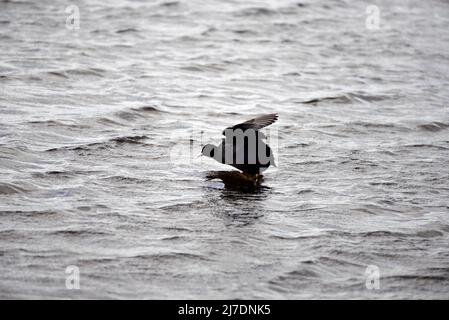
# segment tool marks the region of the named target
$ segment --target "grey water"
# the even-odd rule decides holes
[[[180,299],[440,299],[449,298],[449,2],[441,0],[373,1],[326,0],[174,1],[49,1],[0,1],[0,298],[38,299],[95,298]],[[219,143],[222,129],[261,114],[277,112],[280,120],[269,127],[277,166],[264,171],[263,187],[248,193],[225,187],[220,181],[205,179],[207,171],[233,169],[197,155],[204,143]],[[79,289],[66,287],[71,265],[79,269]],[[73,4],[79,9],[79,29],[70,16]],[[373,4],[378,10],[378,23],[370,24]]]

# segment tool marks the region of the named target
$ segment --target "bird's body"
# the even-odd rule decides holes
[[[267,169],[270,165],[274,165],[274,159],[271,148],[264,142],[265,135],[258,130],[273,123],[277,120],[277,114],[268,114],[250,120],[225,129],[222,134],[226,136],[218,146],[210,144],[205,145],[202,150],[202,154],[213,158],[221,163],[230,165],[240,170],[244,173],[250,175],[259,175],[263,170]]]
[[[224,164],[228,164],[246,173],[251,174],[257,174],[267,169],[270,165],[274,164],[274,158],[271,149],[256,133],[257,137],[256,138],[257,144],[255,144],[255,153],[264,152],[267,154],[268,161],[264,161],[256,157],[254,161],[250,161],[250,147],[248,146],[249,142],[245,141],[232,141],[229,139],[223,138],[221,143],[216,147],[221,150],[221,159],[216,160]],[[232,161],[226,161],[226,149],[227,147],[231,149],[233,154]],[[236,161],[240,155],[243,159],[243,161]]]

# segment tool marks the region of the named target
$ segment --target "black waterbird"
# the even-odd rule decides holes
[[[225,137],[219,145],[207,144],[203,147],[201,153],[206,156],[210,157],[221,163],[230,165],[242,171],[242,174],[234,171],[229,173],[229,178],[227,175],[223,176],[224,171],[220,171],[220,175],[212,174],[207,176],[210,178],[216,177],[221,179],[225,182],[230,179],[234,181],[236,177],[239,182],[255,184],[259,183],[262,179],[261,173],[271,165],[275,165],[272,150],[263,140],[267,137],[259,130],[274,123],[278,119],[278,115],[274,113],[260,116],[227,128],[222,132]]]

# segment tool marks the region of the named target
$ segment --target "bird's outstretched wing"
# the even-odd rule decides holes
[[[258,130],[263,128],[274,123],[278,118],[278,115],[275,113],[271,114],[269,114],[263,115],[253,119],[247,121],[227,128],[223,131],[223,135],[225,135],[225,130],[232,129],[232,130],[239,129],[243,130],[244,131],[247,129],[251,129]]]

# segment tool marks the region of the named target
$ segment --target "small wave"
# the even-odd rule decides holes
[[[127,136],[112,138],[106,141],[102,142],[96,142],[82,145],[72,146],[67,146],[48,149],[47,148],[46,152],[51,152],[67,150],[70,151],[84,151],[94,149],[94,148],[101,149],[112,147],[111,144],[142,144],[141,140],[147,139],[149,137],[142,135],[144,136]]]
[[[49,233],[52,235],[72,236],[74,237],[83,236],[91,236],[106,235],[111,234],[105,232],[94,230],[84,230],[80,229],[80,230],[67,229],[65,230],[59,230],[51,232]]]
[[[202,201],[192,201],[194,202],[189,202],[173,204],[169,205],[164,205],[160,207],[159,208],[159,209],[168,211],[173,212],[181,212],[186,208],[197,208],[202,207],[203,203]]]
[[[409,148],[428,148],[442,150],[449,150],[449,148],[437,145],[431,144],[406,144],[408,145],[404,145],[404,147]]]
[[[73,129],[85,129],[90,127],[86,125],[68,123],[55,120],[37,120],[35,121],[28,121],[27,123],[32,125],[46,127],[62,128]]]
[[[49,75],[63,78],[68,79],[69,77],[65,74],[62,72],[55,71],[54,71],[47,72],[47,75]]]
[[[137,107],[119,111],[114,113],[114,116],[123,120],[130,121],[135,121],[141,118],[145,118],[149,115],[160,113],[162,112],[161,110],[153,106],[140,106],[142,107]]]
[[[439,282],[443,281],[447,281],[449,280],[449,276],[441,275],[394,275],[388,276],[388,275],[383,277],[384,279],[389,280],[405,280],[426,281],[435,281]]]
[[[245,29],[235,29],[237,30],[232,30],[233,33],[243,35],[254,35],[257,33],[253,30]]]
[[[9,215],[18,216],[23,216],[30,217],[41,216],[54,215],[58,213],[55,211],[46,210],[40,211],[33,211],[13,210],[7,210],[5,211],[0,211],[0,216],[11,216]]]
[[[147,136],[143,136],[145,135],[141,136],[130,136],[120,137],[114,138],[108,141],[119,143],[118,144],[128,143],[129,144],[139,144],[141,140],[147,139]]]
[[[10,195],[24,193],[30,191],[30,190],[23,187],[18,186],[14,184],[6,183],[0,183],[0,195]]]
[[[180,5],[180,2],[178,1],[166,1],[168,2],[163,2],[158,5],[162,7],[167,7],[171,8],[176,7]]]
[[[183,70],[195,72],[221,72],[227,70],[222,65],[216,64],[209,64],[205,65],[195,64],[191,64],[193,65],[185,66],[184,66],[179,69]]]
[[[103,263],[114,263],[118,260],[114,257],[97,257],[95,258],[82,258],[78,260],[79,264],[81,265]]]
[[[82,69],[70,69],[66,71],[67,74],[72,75],[91,76],[103,77],[103,75],[106,71],[106,70],[98,68],[94,68],[90,67],[92,68]]]
[[[323,102],[332,101],[332,102],[344,104],[345,103],[350,103],[351,101],[350,97],[345,95],[341,96],[329,97],[316,98],[304,101],[303,101],[300,103],[307,104],[317,104]]]
[[[349,122],[350,127],[351,126],[358,126],[366,128],[385,129],[399,129],[402,131],[408,131],[408,128],[405,127],[395,123],[383,123],[375,122],[359,121]]]
[[[422,230],[424,231],[419,231],[415,233],[415,236],[423,238],[430,238],[443,236],[443,232],[436,230]]]
[[[101,117],[96,119],[96,122],[99,124],[107,126],[125,126],[125,125],[119,122],[118,122],[106,117]]]
[[[122,176],[111,176],[100,179],[103,180],[113,182],[117,182],[139,184],[143,184],[148,182],[148,180],[130,177]]]
[[[52,148],[45,150],[47,152],[68,151],[83,151],[91,149],[93,147],[98,146],[101,148],[105,146],[100,143],[90,143],[90,144],[74,146],[68,146]]]
[[[435,121],[430,123],[418,125],[418,128],[423,130],[425,131],[436,132],[449,128],[449,124]]]
[[[48,171],[46,172],[42,172],[32,173],[32,177],[39,178],[57,178],[59,179],[64,178],[68,178],[73,177],[73,174],[71,172],[61,171]]]
[[[160,240],[165,241],[169,241],[184,240],[185,242],[186,238],[185,236],[180,236],[174,235],[176,236],[171,236],[165,237]]]
[[[320,130],[314,129],[310,129],[311,132],[315,132],[321,134],[330,136],[339,137],[345,138],[349,136],[348,135],[339,133],[332,132]]]
[[[293,235],[288,235],[272,234],[274,235],[270,235],[270,238],[282,240],[297,240],[306,239],[317,238],[321,236],[322,235],[316,234],[311,234]]]
[[[164,253],[144,254],[138,254],[133,256],[125,257],[127,259],[132,259],[153,260],[157,260],[159,261],[164,260],[179,259],[196,260],[209,261],[210,259],[202,255],[193,253],[185,252],[168,252]]]
[[[352,267],[360,267],[362,264],[358,262],[354,261],[349,261],[346,259],[338,258],[334,256],[333,257],[327,256],[321,256],[314,262],[316,263],[326,265],[333,266]],[[338,250],[334,250],[337,255],[340,255],[342,251]]]
[[[360,93],[349,93],[349,95],[353,98],[357,100],[361,100],[369,102],[373,102],[386,100],[392,98],[391,96],[385,95],[379,95]]]
[[[144,106],[140,107],[132,108],[132,110],[137,112],[152,113],[158,113],[162,112],[161,110],[154,106],[151,106],[147,105],[149,106]]]
[[[277,12],[276,10],[260,7],[254,7],[252,8],[246,8],[237,12],[236,11],[236,16],[246,16],[244,17],[253,16],[267,16],[276,14]]]
[[[8,4],[12,4],[17,5],[17,4],[22,5],[29,5],[33,3],[29,1],[13,0],[1,0],[0,2]]]
[[[337,258],[325,256],[322,256],[316,259],[301,261],[301,265],[297,269],[283,273],[277,276],[268,282],[272,285],[283,287],[287,284],[297,281],[316,281],[316,278],[320,278],[322,273],[320,269],[329,267],[336,268],[341,267],[346,269],[351,267],[360,268],[361,264]]]
[[[89,175],[96,174],[100,173],[100,171],[88,170],[77,170],[65,171],[51,170],[53,171],[40,172],[32,173],[32,176],[36,178],[54,178],[59,179],[64,178],[70,178],[74,177],[78,175]]]
[[[442,232],[438,230],[423,230],[417,231],[413,233],[395,232],[393,231],[384,231],[380,230],[378,231],[373,231],[361,233],[359,235],[363,237],[392,237],[396,238],[401,237],[409,237],[430,238],[443,236],[443,232]]]
[[[211,34],[212,33],[216,32],[218,30],[214,27],[208,27],[207,29],[202,32],[201,33],[202,36],[206,36]]]
[[[10,241],[16,239],[23,239],[23,237],[18,230],[14,230],[10,229],[8,230],[0,230],[0,239]]]
[[[290,149],[303,148],[308,147],[315,144],[314,142],[293,142],[293,143],[283,146],[284,149]]]
[[[185,231],[192,232],[192,230],[184,227],[178,227],[172,226],[170,227],[163,227],[164,230],[173,231]]]
[[[123,28],[125,29],[120,29],[116,31],[117,34],[130,33],[139,32],[139,30],[135,28]]]
[[[301,77],[302,75],[301,73],[296,71],[291,71],[293,72],[287,72],[282,74],[283,76],[296,77]]]
[[[315,98],[308,100],[302,101],[299,103],[306,104],[317,104],[325,102],[331,102],[339,104],[348,104],[356,102],[366,102],[381,101],[389,98],[388,96],[382,95],[374,95],[358,93],[347,93],[341,95]]]
[[[46,120],[42,121],[30,121],[27,123],[32,124],[33,124],[49,126],[60,126],[64,125],[60,122],[53,120]]]
[[[92,68],[80,69],[70,69],[58,70],[50,71],[46,72],[47,75],[54,76],[67,79],[71,76],[90,76],[103,77],[103,76],[106,71],[107,70],[96,68],[94,68],[90,67]]]
[[[286,273],[285,276],[281,276],[281,277],[296,278],[319,278],[320,276],[318,273],[312,270],[308,269],[302,269],[298,270],[294,270]]]
[[[304,189],[300,190],[296,193],[299,195],[310,193],[314,193],[316,192],[312,189]]]
[[[373,186],[394,186],[398,185],[398,183],[393,181],[382,181],[378,182],[370,182],[369,184]]]
[[[380,231],[371,231],[358,234],[363,237],[404,237],[406,234],[399,232],[386,231],[382,231],[378,230]]]

